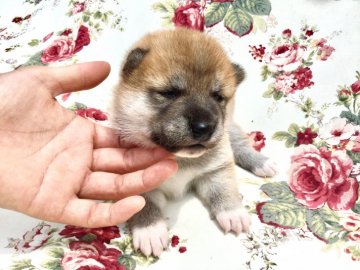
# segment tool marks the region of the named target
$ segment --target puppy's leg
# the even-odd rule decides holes
[[[242,205],[242,198],[238,191],[238,189],[234,179],[235,175],[234,170],[234,164],[231,162],[222,167],[205,175],[200,178],[195,180],[194,187],[201,200],[208,206],[213,217],[215,217],[220,226],[226,233],[232,231],[237,234],[249,231],[250,223],[250,217],[246,210]]]
[[[166,203],[166,199],[164,194],[160,190],[156,190],[151,192],[144,195],[146,202],[145,207],[139,212],[132,217],[128,222],[130,228],[132,232],[133,239],[133,243],[135,250],[140,249],[143,254],[149,256],[152,254],[159,257],[163,250],[167,248],[169,239],[168,234],[168,230],[167,225],[163,217],[162,213],[162,209]]]
[[[263,177],[267,176],[272,177],[277,173],[277,167],[275,163],[267,157],[256,151],[250,145],[248,136],[242,131],[240,127],[236,125],[236,123],[232,122],[229,127],[229,135],[232,148],[236,164],[245,169],[252,172],[256,175]]]

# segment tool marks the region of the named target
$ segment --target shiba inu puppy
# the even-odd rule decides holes
[[[129,220],[129,226],[132,231],[134,248],[141,250],[147,256],[151,254],[158,256],[168,245],[168,230],[162,212],[168,200],[179,198],[189,191],[194,191],[209,209],[210,212],[225,232],[233,232],[237,234],[248,231],[250,224],[250,217],[242,205],[242,200],[235,181],[235,163],[260,176],[274,176],[275,166],[264,156],[252,149],[247,141],[247,137],[233,122],[231,118],[236,88],[243,81],[245,74],[241,67],[231,62],[219,44],[212,38],[200,32],[183,29],[176,29],[157,32],[146,35],[131,49],[122,67],[120,82],[114,90],[111,118],[112,126],[118,129],[121,139],[145,147],[160,146],[175,154],[179,167],[178,172],[154,191],[144,194],[146,206]]]

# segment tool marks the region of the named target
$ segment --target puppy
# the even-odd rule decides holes
[[[183,29],[156,32],[147,35],[137,42],[128,55],[122,67],[120,82],[114,90],[111,118],[112,126],[118,129],[121,139],[145,147],[160,146],[175,154],[179,167],[178,173],[153,191],[145,194],[146,206],[129,220],[129,225],[133,235],[133,242],[135,249],[139,249],[147,256],[152,255],[159,256],[168,245],[168,230],[162,212],[168,200],[179,198],[189,191],[194,191],[209,209],[210,212],[225,232],[233,232],[237,234],[248,231],[250,224],[250,217],[242,205],[242,199],[235,181],[235,162],[244,168],[261,176],[271,176],[275,174],[274,165],[265,157],[253,150],[242,131],[231,121],[231,115],[234,104],[234,95],[237,87],[244,79],[244,72],[241,67],[231,62],[219,44],[212,38],[200,32]]]

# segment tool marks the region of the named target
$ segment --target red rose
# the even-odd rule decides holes
[[[296,145],[306,144],[305,145],[314,143],[313,142],[313,139],[317,137],[318,135],[317,133],[313,132],[312,131],[310,128],[306,128],[302,133],[301,131],[297,133],[297,136]]]
[[[260,152],[261,150],[265,145],[265,141],[266,139],[264,135],[261,131],[254,131],[248,134],[248,135],[250,139],[251,143],[251,145],[256,151]]]
[[[83,242],[79,241],[69,243],[70,251],[65,252],[63,259],[61,261],[61,265],[62,269],[67,270],[126,270],[126,267],[118,263],[118,258],[122,255],[121,251],[113,248],[108,248],[102,243],[98,241],[94,241],[90,243]]]
[[[313,35],[314,33],[315,32],[311,29],[309,29],[305,31],[305,35],[309,37]]]
[[[354,94],[358,94],[360,91],[360,80],[357,81],[351,85],[351,89]]]
[[[104,121],[108,119],[107,115],[103,112],[100,110],[93,108],[88,108],[84,109],[78,109],[75,111],[77,115],[78,115],[85,118],[90,118],[99,121]]]
[[[179,237],[176,235],[174,235],[171,239],[171,246],[174,247],[178,245],[179,243]]]
[[[201,13],[201,6],[195,2],[192,2],[188,4],[187,5],[176,8],[174,16],[172,20],[176,27],[186,27],[191,29],[203,31],[204,29],[204,18],[202,14]]]
[[[348,210],[353,207],[358,197],[358,189],[359,185],[357,181],[349,176],[351,172],[353,164],[352,160],[342,151],[335,151],[331,152],[324,149],[317,149],[314,145],[302,145],[297,148],[291,160],[289,187],[295,194],[296,199],[302,204],[310,209],[317,209],[322,207],[325,203],[333,210]]]
[[[17,17],[13,18],[12,22],[15,23],[20,23],[24,20],[23,19],[22,17]]]
[[[299,67],[294,73],[294,77],[297,81],[297,83],[295,89],[297,90],[301,90],[305,88],[305,87],[309,87],[313,85],[315,83],[311,81],[312,77],[312,72],[310,68],[308,67],[302,68],[304,67]]]
[[[83,47],[88,45],[89,43],[90,45],[90,36],[88,30],[89,29],[85,26],[81,25],[79,28],[77,36],[75,43],[75,46],[74,53],[76,53],[82,49]]]
[[[59,35],[63,36],[67,36],[72,33],[72,30],[70,29],[66,29]]]
[[[101,242],[110,243],[110,240],[120,237],[119,227],[115,226],[106,227],[98,228],[85,228],[68,225],[64,226],[66,227],[58,234],[67,237],[75,237],[80,240],[83,237],[88,234],[91,234],[96,236],[96,240]]]
[[[74,53],[74,45],[72,41],[66,37],[60,37],[62,38],[56,40],[47,48],[42,52],[41,60],[43,64],[46,64],[51,62],[63,60],[71,57]]]
[[[290,29],[285,29],[282,33],[283,37],[286,38],[290,38],[292,33]]]
[[[178,249],[180,253],[183,253],[187,251],[187,248],[184,246],[180,246],[182,247],[178,247],[180,248]]]

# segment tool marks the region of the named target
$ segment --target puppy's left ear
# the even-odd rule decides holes
[[[245,72],[243,68],[240,65],[233,63],[232,64],[234,71],[234,72],[236,79],[237,85],[239,85],[245,78]]]

